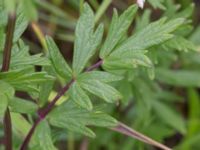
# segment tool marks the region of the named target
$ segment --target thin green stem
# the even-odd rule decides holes
[[[96,14],[95,15],[95,23],[99,21],[99,20],[105,12],[109,6],[112,2],[112,0],[104,0],[100,6]]]

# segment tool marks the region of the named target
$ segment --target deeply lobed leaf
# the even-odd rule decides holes
[[[93,137],[96,135],[93,133],[94,132],[85,126],[91,125],[96,126],[107,127],[111,127],[116,125],[117,121],[113,118],[106,114],[100,111],[95,110],[89,111],[85,109],[83,109],[79,107],[71,101],[69,100],[63,104],[60,106],[59,106],[50,113],[49,118],[50,123],[53,125],[61,128],[65,128],[71,131],[78,132],[86,135],[92,137]]]
[[[137,6],[135,5],[133,5],[123,12],[123,13],[119,18],[116,10],[114,10],[114,14],[111,22],[108,34],[106,39],[100,51],[100,58],[102,58],[102,59],[108,56],[113,50],[122,38],[126,33],[129,27],[132,22],[137,10]]]
[[[74,46],[73,65],[73,71],[74,75],[76,75],[80,73],[84,68],[89,59],[93,56],[96,51],[97,48],[101,42],[103,34],[103,25],[99,25],[95,32],[94,31],[94,15],[92,10],[89,6],[88,4],[84,4],[84,9],[78,21],[75,32],[75,42]]]

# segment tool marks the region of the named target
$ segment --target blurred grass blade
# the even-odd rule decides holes
[[[152,139],[138,132],[124,124],[120,122],[119,122],[117,126],[113,128],[110,129],[117,132],[118,132],[133,138],[138,139],[138,140],[146,143],[157,147],[164,150],[172,150],[171,148],[167,147],[164,145],[156,141],[155,141]]]
[[[104,0],[98,10],[95,16],[95,22],[98,22],[99,20],[105,12],[106,10],[112,2],[112,0]]]

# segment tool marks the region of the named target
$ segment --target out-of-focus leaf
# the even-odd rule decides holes
[[[11,13],[15,11],[17,1],[15,0],[11,0],[9,1],[5,0],[3,1],[5,5],[5,9],[6,9],[8,13]]]
[[[200,100],[199,95],[197,91],[191,88],[192,89],[188,89],[188,94],[189,102],[188,100],[189,108],[189,112],[188,129],[188,133],[186,139],[192,137],[198,133],[199,131],[200,133],[200,108],[199,110],[200,106]]]
[[[166,9],[163,3],[165,1],[163,0],[148,0],[148,1],[156,10],[158,8],[164,10]]]
[[[23,10],[25,15],[26,15],[27,19],[32,20],[30,21],[37,20],[38,16],[37,11],[35,7],[35,5],[33,1],[34,0],[27,0],[29,1],[25,0],[22,0],[21,4],[22,3]]]
[[[154,102],[153,106],[156,113],[159,117],[164,122],[168,125],[180,132],[180,133],[185,134],[186,132],[186,126],[184,121],[182,117],[176,112],[172,109],[166,105],[164,105],[164,104],[157,101],[155,102]]]
[[[7,13],[5,9],[5,5],[3,0],[1,0],[0,3],[0,20],[1,20],[0,24],[0,28],[5,26],[7,22],[7,14],[6,16]]]
[[[4,43],[5,39],[4,30],[3,26],[2,28],[0,24],[0,52],[3,51]]]
[[[171,49],[169,50],[174,49],[181,51],[186,51],[186,52],[191,50],[196,51],[197,51],[197,46],[190,41],[185,39],[185,38],[178,36],[174,36],[173,38],[168,41],[164,43],[163,47],[166,49]]]
[[[184,150],[199,149],[200,147],[199,142],[200,138],[200,134],[196,133],[198,134],[194,135],[190,138],[184,141],[179,145],[174,149],[180,150]]]
[[[7,108],[8,104],[8,98],[4,93],[0,93],[1,100],[0,103],[0,120],[2,120],[4,116],[4,114]]]
[[[156,92],[156,97],[159,99],[164,100],[168,102],[183,102],[184,100],[185,99],[175,93],[167,91],[161,91],[157,93]]]
[[[190,40],[196,44],[196,45],[200,46],[200,38],[199,40],[200,32],[200,27],[197,27],[194,31],[192,35],[190,35]]]
[[[184,70],[170,70],[161,68],[157,68],[156,71],[156,79],[157,79],[162,82],[167,84],[175,86],[190,87],[199,87],[200,85],[200,80],[199,75],[200,77],[200,72],[196,71]]]
[[[91,111],[89,111],[85,109],[83,109],[74,104],[71,100],[68,100],[68,101],[54,109],[50,114],[48,117],[51,124],[58,127],[67,129],[74,132],[78,132],[86,135],[92,137],[93,137],[96,135],[93,133],[94,132],[85,126],[91,125],[93,126],[110,127],[115,126],[117,122],[115,119],[104,113],[98,110],[94,109]]]

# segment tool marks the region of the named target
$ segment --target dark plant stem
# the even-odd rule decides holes
[[[61,97],[67,92],[70,87],[74,82],[76,80],[72,79],[69,83],[64,86],[58,93],[45,109],[40,112],[39,113],[40,120],[43,120],[50,111],[52,110],[56,103],[60,98]]]
[[[13,37],[15,25],[16,20],[16,16],[15,13],[11,13],[10,15],[9,13],[7,29],[6,38],[3,54],[3,62],[1,72],[7,72],[9,69],[11,57],[11,53]],[[4,138],[5,150],[12,150],[12,129],[11,118],[9,108],[7,108],[5,113],[4,120]]]
[[[39,118],[37,119],[29,131],[22,144],[20,150],[26,150],[28,145],[35,130],[35,129],[40,122],[46,118],[46,117],[49,113],[54,107],[57,101],[68,91],[70,87],[75,81],[75,79],[73,79],[61,89],[54,98],[47,106],[47,107],[40,111],[38,111]],[[84,71],[87,72],[91,71],[95,69],[96,69],[102,65],[103,61],[104,60],[101,60],[99,61]]]
[[[99,60],[99,61],[85,70],[87,72],[88,72],[100,67],[102,65],[103,61],[104,60]]]
[[[21,146],[20,150],[26,150],[27,148],[27,146],[35,130],[35,129],[40,122],[41,120],[42,119],[38,118],[33,125],[29,131],[25,139],[24,140],[22,145]]]
[[[14,30],[15,26],[16,18],[15,14],[10,14],[9,16],[7,30],[6,39],[4,49],[3,58],[3,62],[1,71],[3,72],[7,72],[9,69],[10,64],[11,52],[13,38]]]
[[[10,112],[9,108],[7,108],[5,113],[4,120],[4,138],[5,150],[12,150],[12,128],[11,119]]]

